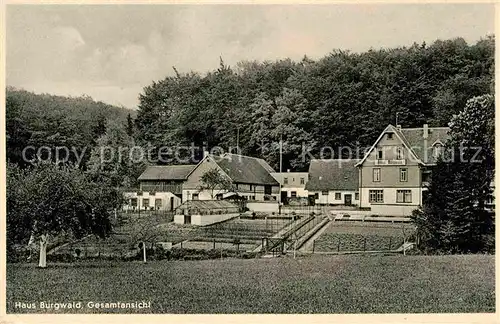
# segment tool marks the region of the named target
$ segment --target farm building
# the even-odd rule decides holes
[[[359,183],[358,170],[354,165],[360,161],[356,159],[319,159],[311,161],[309,169],[309,180],[305,187],[309,194],[309,203],[323,205],[345,205],[350,206],[355,205],[359,205]]]
[[[181,204],[181,198],[174,194],[170,192],[158,192],[150,191],[152,192],[136,190],[138,191],[128,191],[124,193],[124,195],[127,203],[123,206],[123,210],[134,211],[145,210],[172,211]]]
[[[195,165],[172,165],[168,166],[148,166],[144,172],[138,178],[140,185],[138,189],[125,191],[125,196],[128,202],[124,207],[125,210],[153,210],[172,211],[181,204],[182,194],[182,185],[186,180],[189,173],[194,169]]]
[[[305,188],[307,181],[308,183],[309,175],[307,172],[292,172],[289,171],[285,172],[274,172],[270,174],[280,183],[281,187],[281,193],[280,200],[284,205],[291,204],[307,204],[308,192]]]
[[[279,196],[279,183],[270,174],[275,171],[264,160],[257,158],[234,154],[227,153],[220,156],[211,155],[207,154],[187,176],[187,180],[182,187],[182,201],[195,200],[206,200],[221,199],[231,193],[225,189],[219,189],[214,192],[207,190],[200,189],[201,182],[201,178],[206,172],[215,168],[218,170],[230,180],[234,188],[234,193],[248,201],[273,201],[277,203]]]
[[[203,226],[224,221],[233,218],[238,217],[240,209],[239,206],[228,201],[224,200],[190,200],[185,202],[177,208],[174,218],[174,222],[178,224],[190,224]]]

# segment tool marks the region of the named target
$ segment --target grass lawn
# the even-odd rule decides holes
[[[271,259],[232,259],[197,261],[160,261],[148,263],[92,263],[50,264],[48,269],[37,269],[31,264],[7,264],[7,312],[46,312],[46,310],[25,310],[13,308],[15,302],[36,303],[37,308],[40,302],[94,302],[129,302],[142,301],[151,302],[151,309],[133,310],[95,310],[84,307],[73,312],[88,313],[119,312],[168,313],[397,313],[448,312],[494,312],[494,256],[460,256],[344,255],[336,256],[312,255],[295,259],[287,257]]]

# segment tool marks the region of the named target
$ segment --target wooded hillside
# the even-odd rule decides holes
[[[235,148],[239,136],[239,146],[243,154],[262,157],[277,169],[279,157],[278,143],[281,136],[284,143],[284,169],[306,170],[308,162],[301,159],[302,143],[313,146],[312,154],[318,154],[320,148],[327,146],[335,150],[341,147],[369,146],[389,123],[395,124],[396,111],[402,127],[420,127],[425,123],[434,126],[446,126],[452,116],[462,110],[467,100],[475,96],[493,92],[494,68],[494,36],[489,36],[470,46],[461,38],[435,42],[429,46],[425,43],[401,48],[373,50],[361,53],[336,50],[315,62],[307,57],[298,62],[287,59],[272,62],[241,62],[233,67],[227,66],[221,57],[219,68],[204,75],[193,72],[185,74],[177,74],[147,86],[141,94],[136,124],[137,128],[136,139],[154,146],[195,144],[201,146],[206,142],[209,148],[215,146]]]
[[[36,94],[23,90],[8,87],[6,91],[6,119],[7,161],[21,165],[26,165],[22,158],[22,150],[28,146],[33,146],[37,149],[43,146],[54,148],[58,146],[74,147],[80,152],[84,154],[83,167],[90,156],[91,151],[98,138],[106,132],[106,124],[110,122],[117,122],[125,125],[129,112],[134,116],[136,112],[96,101],[89,97],[67,97],[44,94]],[[33,149],[27,152],[32,159]]]

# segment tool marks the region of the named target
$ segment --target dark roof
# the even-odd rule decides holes
[[[148,166],[144,172],[139,176],[138,180],[186,180],[188,174],[193,170],[196,165],[170,165],[168,166]]]
[[[306,184],[305,189],[310,191],[337,190],[358,190],[359,186],[359,177],[358,170],[354,165],[360,161],[359,159],[327,159],[318,160],[314,159],[310,161],[309,172],[309,180]]]
[[[425,148],[425,142],[423,136],[423,128],[402,128],[400,129],[389,124],[380,135],[377,140],[359,163],[360,166],[365,161],[382,137],[384,133],[396,133],[403,143],[412,153],[418,160],[424,164],[433,164],[436,162],[433,150],[433,146],[436,142],[445,145],[449,137],[449,127],[428,127],[428,133],[427,144]],[[428,154],[425,154],[426,150]]]
[[[441,142],[444,146],[449,137],[448,133],[450,129],[447,127],[429,127],[428,130],[429,135],[427,141],[427,159],[425,159],[425,149],[423,135],[423,128],[403,128],[398,131],[402,134],[408,145],[423,163],[436,163],[432,148],[434,143]]]
[[[240,155],[227,153],[221,156],[212,156],[212,160],[216,162],[221,169],[236,183],[270,185],[274,185],[278,186],[280,184],[271,176],[270,172],[275,172],[269,164],[262,159]]]

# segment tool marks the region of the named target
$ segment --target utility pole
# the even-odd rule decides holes
[[[237,146],[236,144],[237,152],[235,153],[239,154],[239,127],[237,127]]]
[[[282,169],[282,133],[280,136],[280,153],[279,151],[280,155],[280,164],[279,168],[280,168],[279,172],[281,175]]]
[[[279,193],[278,197],[279,207],[279,213],[281,216],[281,209],[282,205],[281,196],[282,183],[283,179],[282,170],[282,134],[280,134],[280,143],[279,147],[280,151],[279,153],[280,157],[279,164],[279,176],[280,174],[279,180],[280,178],[279,185]]]

